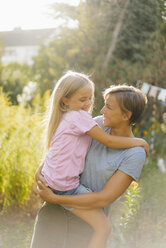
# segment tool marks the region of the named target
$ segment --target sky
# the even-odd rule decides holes
[[[57,21],[51,16],[53,12],[50,6],[52,4],[56,2],[64,2],[75,5],[80,1],[78,0],[0,0],[0,31],[10,31],[14,29],[19,27],[23,29],[35,29],[48,28],[52,28],[56,27],[61,24],[62,20]]]

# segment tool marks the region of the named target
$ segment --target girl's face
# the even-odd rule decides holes
[[[121,125],[124,120],[124,114],[120,108],[119,104],[118,103],[114,94],[108,94],[106,97],[105,101],[105,105],[104,106],[101,110],[101,114],[102,114],[104,118],[103,117],[103,122],[104,126],[115,128],[113,127],[119,127],[117,126]]]
[[[69,98],[65,97],[62,99],[63,103],[67,106],[68,109],[73,110],[80,110],[89,111],[92,104],[93,97],[93,93],[92,89],[90,85],[87,85],[79,89]]]

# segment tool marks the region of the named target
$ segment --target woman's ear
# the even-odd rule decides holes
[[[123,118],[125,121],[129,121],[132,115],[132,112],[130,111],[125,112],[123,114]]]

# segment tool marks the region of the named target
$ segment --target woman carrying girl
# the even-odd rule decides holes
[[[143,139],[135,138],[131,138],[111,135],[102,130],[91,116],[92,105],[94,96],[94,84],[86,75],[74,72],[68,72],[58,81],[52,94],[52,98],[49,115],[47,129],[47,136],[46,145],[47,153],[45,157],[42,173],[48,185],[55,194],[64,195],[80,194],[92,191],[80,183],[80,174],[84,171],[85,158],[91,143],[92,138],[111,148],[128,148],[142,145],[148,154],[148,145]],[[86,210],[62,206],[77,216],[85,221],[93,228],[94,232],[92,237],[87,248],[104,248],[110,231],[110,225],[103,211],[99,208]],[[128,113],[124,114],[123,118],[128,120]]]

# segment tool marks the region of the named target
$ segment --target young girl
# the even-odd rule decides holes
[[[46,146],[47,151],[42,172],[48,185],[55,194],[75,194],[86,193],[91,191],[79,183],[79,175],[83,172],[86,155],[91,143],[92,137],[107,146],[113,148],[127,148],[137,146],[142,146],[146,149],[148,149],[145,141],[137,138],[129,138],[113,136],[103,131],[92,118],[89,112],[92,110],[92,106],[94,94],[94,86],[92,81],[84,74],[73,72],[67,72],[57,83],[52,94],[52,101],[50,107],[50,113],[48,121]],[[66,208],[89,224],[93,228],[94,232],[89,244],[88,248],[104,248],[110,231],[110,225],[105,215],[101,209],[97,209],[81,210],[63,206]],[[123,116],[124,120],[128,121],[128,117],[126,113]]]

